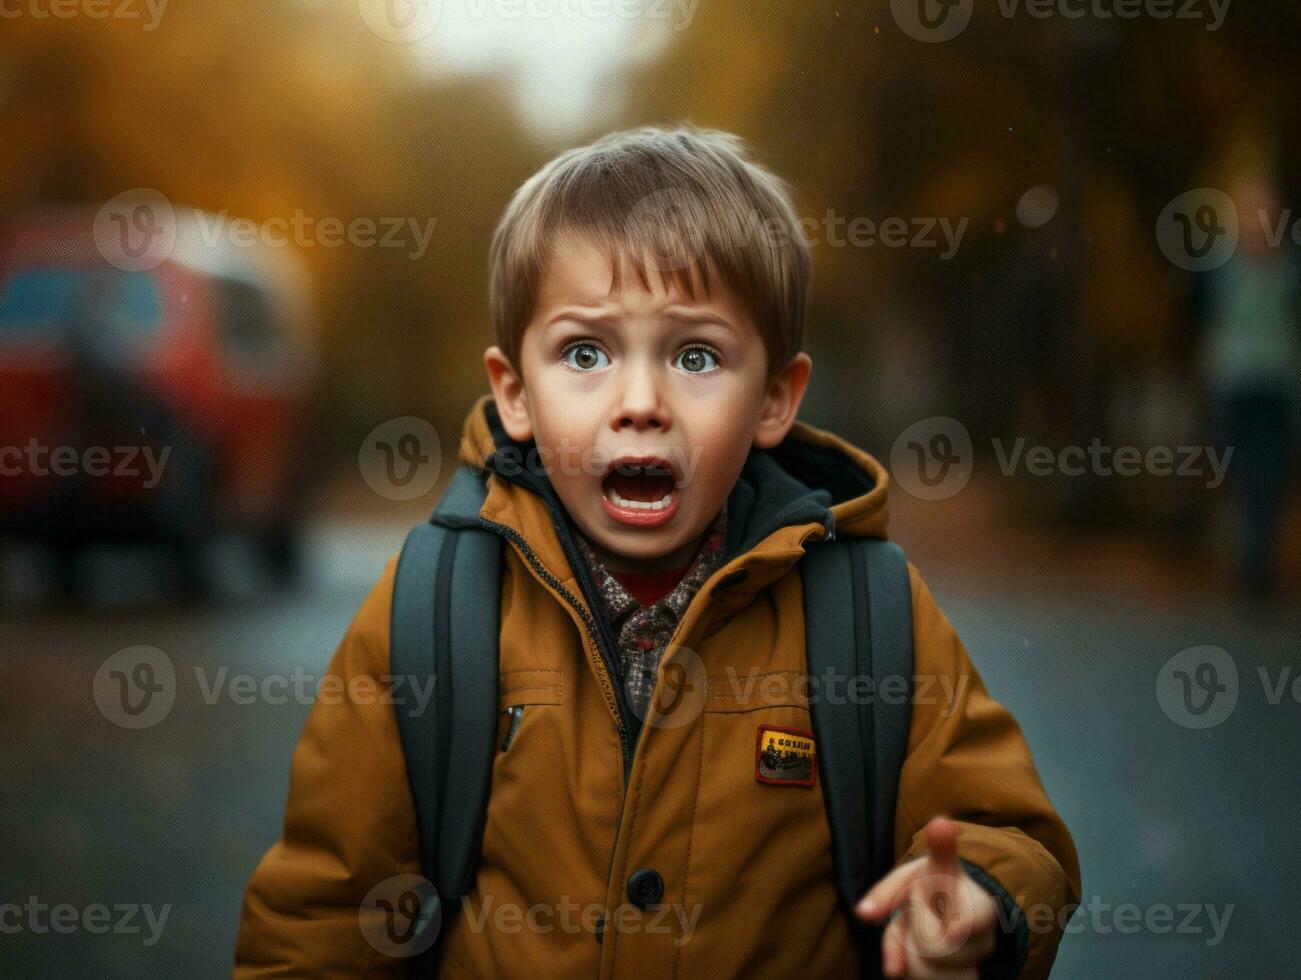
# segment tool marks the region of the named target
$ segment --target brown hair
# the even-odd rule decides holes
[[[532,314],[538,285],[554,239],[567,232],[582,234],[607,249],[618,289],[624,265],[632,267],[644,288],[649,288],[648,270],[659,272],[664,287],[675,281],[693,299],[699,287],[708,296],[712,276],[716,274],[747,308],[765,342],[770,379],[801,350],[811,261],[785,181],[748,159],[745,142],[731,133],[685,126],[669,130],[652,126],[610,134],[589,145],[568,150],[551,160],[516,191],[495,230],[490,253],[490,306],[498,344],[518,370],[521,339]]]

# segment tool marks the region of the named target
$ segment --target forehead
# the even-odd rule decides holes
[[[726,318],[740,329],[749,319],[741,301],[717,274],[709,275],[707,283],[699,264],[678,275],[665,275],[656,269],[652,257],[644,258],[645,282],[629,259],[590,237],[570,233],[559,236],[550,249],[539,280],[534,311],[535,317],[559,306],[621,307],[631,311],[670,306],[710,311]],[[687,289],[683,279],[689,279],[692,288]]]

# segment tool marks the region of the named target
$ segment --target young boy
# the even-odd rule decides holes
[[[1080,877],[1073,841],[1043,791],[1016,721],[988,695],[958,637],[910,566],[915,675],[938,683],[917,685],[894,808],[894,869],[869,889],[852,915],[886,927],[872,962],[861,957],[837,887],[810,711],[800,565],[806,547],[826,537],[885,537],[888,477],[874,457],[795,418],[812,369],[801,343],[811,260],[783,182],[751,161],[736,136],[690,129],[621,132],[557,157],[518,190],[497,229],[491,253],[491,304],[498,343],[483,356],[491,389],[467,416],[458,459],[488,481],[479,521],[505,538],[500,605],[500,730],[474,885],[461,908],[442,911],[441,976],[840,978],[869,973],[914,977],[1047,976]],[[295,753],[283,836],[258,865],[246,892],[236,956],[238,976],[402,975],[410,952],[369,938],[360,908],[397,908],[375,890],[421,872],[417,825],[394,709],[373,698],[315,705]],[[387,676],[395,558],[359,611],[329,669],[347,683]]]

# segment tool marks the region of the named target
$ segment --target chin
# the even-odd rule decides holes
[[[587,536],[605,552],[629,562],[642,563],[658,562],[670,558],[690,540],[689,536],[682,535],[681,528],[632,529],[616,525],[612,528],[603,525],[600,536]]]
[[[606,550],[632,560],[648,561],[666,557],[683,545],[676,534],[659,529],[653,530],[631,531],[621,528],[607,535]]]

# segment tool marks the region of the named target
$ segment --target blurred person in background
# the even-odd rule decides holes
[[[1224,448],[1232,447],[1240,533],[1239,566],[1244,586],[1253,597],[1267,598],[1277,589],[1277,544],[1285,501],[1298,395],[1299,340],[1298,335],[1298,302],[1301,298],[1301,272],[1293,251],[1274,235],[1284,217],[1275,180],[1269,168],[1259,165],[1240,170],[1229,192],[1239,215],[1240,241],[1229,262],[1206,274],[1206,310],[1201,355],[1217,439]]]

